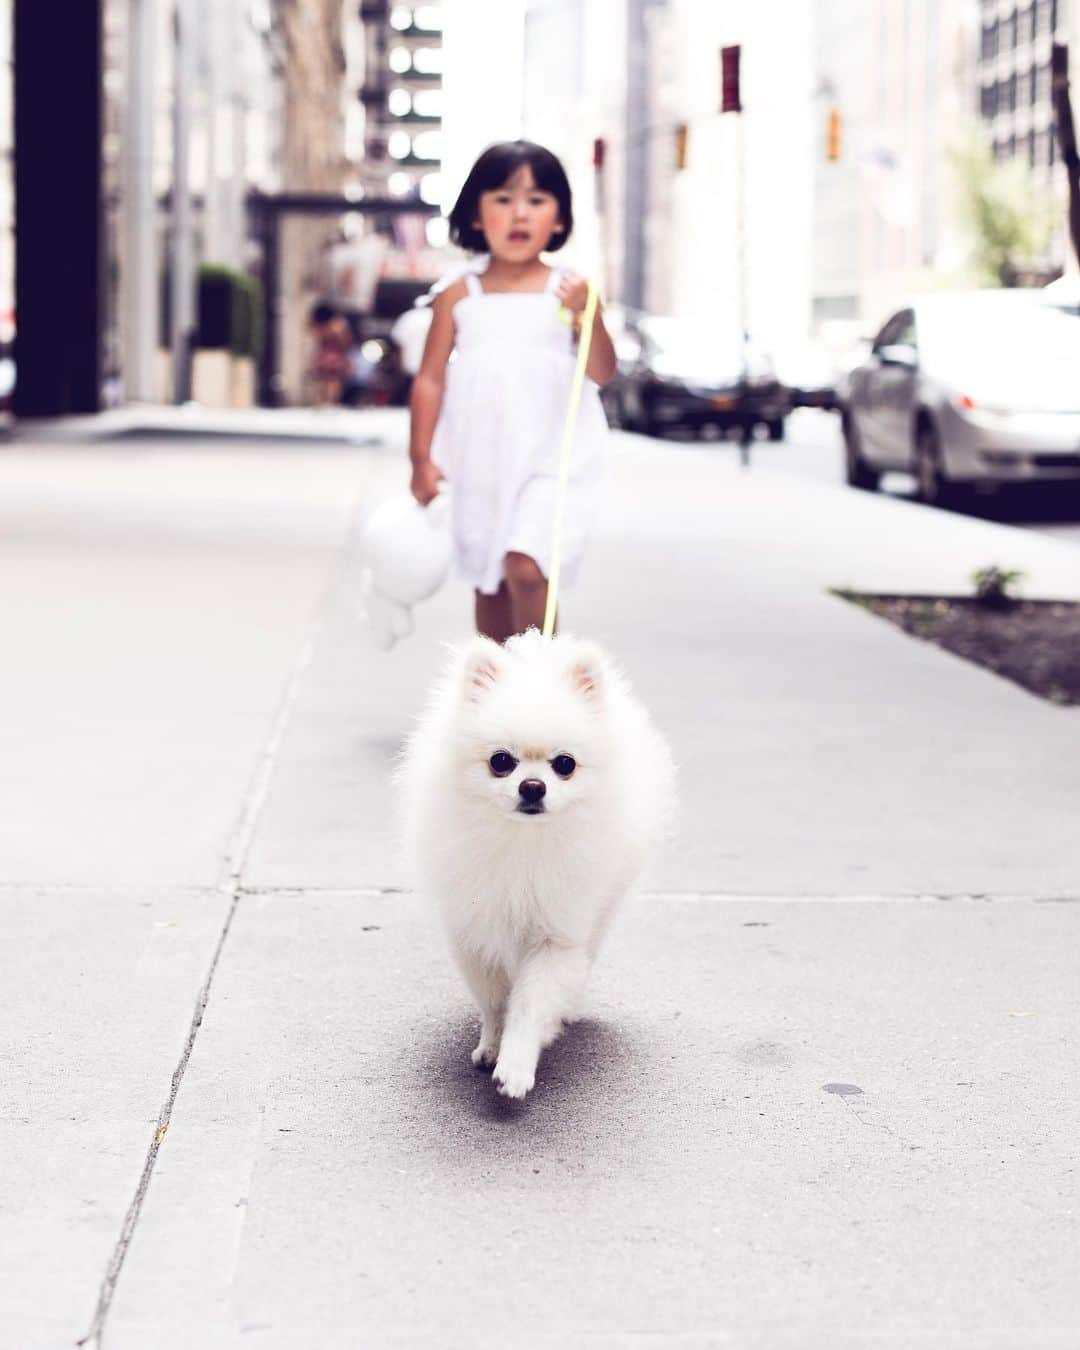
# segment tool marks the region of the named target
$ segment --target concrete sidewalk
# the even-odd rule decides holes
[[[467,632],[468,596],[450,587],[421,614],[419,635],[387,657],[373,650],[357,618],[357,519],[402,481],[402,419],[384,418],[371,444],[120,442],[12,445],[0,453],[0,610],[7,647],[1,671],[0,860],[7,1084],[0,1124],[3,1343],[31,1350],[85,1337],[104,1347],[604,1346],[1078,1347],[1075,1030],[1079,1016],[1080,718],[893,630],[829,594],[828,587],[966,591],[971,570],[988,562],[1025,570],[1030,595],[1080,597],[1080,557],[1066,545],[1015,530],[737,466],[726,452],[621,439],[605,519],[565,623],[602,639],[627,667],[674,744],[683,771],[681,832],[622,921],[597,971],[590,1016],[547,1056],[534,1098],[508,1108],[468,1066],[472,1014],[421,899],[403,894],[386,773],[447,639]]]

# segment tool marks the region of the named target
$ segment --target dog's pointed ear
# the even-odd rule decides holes
[[[573,688],[591,702],[600,702],[603,698],[605,683],[605,660],[600,649],[589,643],[577,643],[568,669]]]
[[[466,701],[477,702],[487,695],[500,677],[505,667],[505,657],[502,647],[486,637],[477,637],[470,645],[465,654],[463,687]]]

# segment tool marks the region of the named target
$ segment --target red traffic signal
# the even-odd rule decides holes
[[[593,139],[593,151],[592,162],[595,170],[599,170],[604,167],[606,152],[606,143],[603,137],[598,137]]]
[[[740,92],[740,66],[741,48],[738,44],[721,48],[721,113],[742,111]]]

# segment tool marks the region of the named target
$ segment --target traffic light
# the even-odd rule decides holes
[[[738,44],[721,48],[721,113],[742,111],[740,92],[740,61],[741,49]]]
[[[826,157],[829,162],[838,162],[841,156],[841,133],[842,127],[840,110],[834,107],[830,109],[828,115]]]
[[[689,127],[685,122],[675,125],[675,169],[681,171],[687,167]]]
[[[593,155],[592,160],[594,169],[598,172],[603,169],[605,163],[606,153],[606,141],[601,136],[593,139]]]

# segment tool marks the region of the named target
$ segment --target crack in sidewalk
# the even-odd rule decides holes
[[[169,1095],[158,1117],[153,1136],[133,1198],[125,1215],[117,1242],[105,1273],[91,1325],[86,1335],[75,1342],[78,1347],[101,1347],[105,1322],[127,1251],[134,1233],[161,1146],[167,1134],[172,1112],[207,1005],[214,976],[237,908],[239,889],[234,894],[205,979],[198,996],[193,1017],[179,1062],[172,1076]]]

